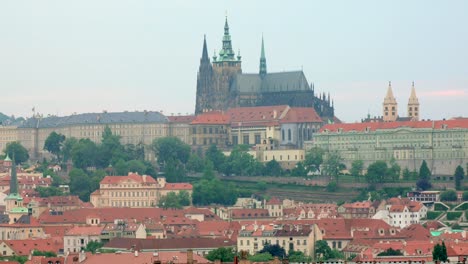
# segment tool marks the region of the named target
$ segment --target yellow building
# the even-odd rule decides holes
[[[186,183],[167,183],[164,177],[155,179],[150,176],[144,175],[139,175],[136,173],[130,173],[126,176],[106,176],[100,183],[100,189],[92,193],[90,197],[91,203],[96,207],[156,207],[160,198],[164,196],[169,192],[174,192],[187,191],[191,198],[193,185]]]
[[[0,150],[4,150],[7,144],[11,142],[19,140],[18,139],[17,126],[9,125],[8,126],[0,125]]]
[[[424,121],[367,122],[363,123],[335,124],[326,125],[314,136],[314,140],[310,142],[309,147],[316,146],[321,148],[328,152],[338,152],[349,169],[353,160],[363,160],[365,167],[374,162],[380,160],[388,161],[394,158],[403,170],[407,168],[411,171],[416,171],[420,168],[422,161],[426,161],[433,175],[453,175],[457,165],[466,166],[468,159],[468,118],[455,118],[457,119],[432,121],[428,120]]]

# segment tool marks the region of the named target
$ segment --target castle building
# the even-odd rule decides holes
[[[383,121],[387,122],[390,121],[396,121],[398,117],[398,113],[397,102],[393,94],[392,88],[391,86],[391,82],[389,82],[387,93],[384,99],[383,106]]]
[[[315,93],[313,84],[309,85],[303,71],[295,71],[268,73],[267,68],[263,36],[262,38],[259,71],[258,73],[243,73],[242,70],[240,52],[236,56],[233,50],[231,38],[228,22],[226,17],[222,46],[218,56],[214,55],[211,63],[208,53],[206,37],[204,39],[201,59],[197,77],[196,105],[195,114],[211,111],[225,111],[231,108],[242,107],[267,106],[278,105],[288,105],[291,107],[309,107],[314,108],[321,118],[333,120],[334,116],[334,107],[329,95],[322,94],[317,96]]]

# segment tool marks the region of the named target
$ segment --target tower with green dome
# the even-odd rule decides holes
[[[28,209],[23,206],[23,199],[19,193],[18,188],[18,183],[16,166],[14,157],[13,156],[11,169],[10,186],[9,195],[5,199],[5,209],[6,213],[10,216],[10,223],[13,223],[23,215],[28,215]]]

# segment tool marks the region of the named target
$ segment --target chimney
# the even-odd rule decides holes
[[[83,251],[85,250],[81,250],[79,253],[78,262],[81,263],[85,261],[86,259],[86,253]]]
[[[191,249],[187,250],[187,264],[193,264],[193,251],[194,250]]]
[[[277,117],[277,110],[274,110],[273,113],[273,119],[276,119]]]
[[[137,257],[138,257],[139,253],[138,250],[135,250],[134,252],[134,256]]]

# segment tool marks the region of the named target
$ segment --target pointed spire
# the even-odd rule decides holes
[[[10,194],[18,194],[18,186],[17,177],[16,164],[14,156],[13,155],[11,171],[10,184]]]
[[[208,52],[207,50],[206,35],[204,35],[204,38],[203,47],[201,61],[209,61]]]
[[[260,66],[259,73],[262,77],[266,75],[267,73],[267,69],[265,53],[264,48],[264,39],[262,34],[261,54],[260,61]]]
[[[222,43],[222,48],[219,52],[219,60],[216,62],[231,61],[236,61],[235,54],[232,48],[231,35],[230,37],[229,28],[227,17],[227,14],[226,16],[224,28],[224,33]]]
[[[384,102],[392,103],[395,102],[396,104],[396,100],[393,94],[393,93],[391,85],[391,81],[389,81],[389,83],[386,96],[384,100]]]
[[[409,104],[414,103],[419,103],[418,100],[417,96],[416,95],[414,83],[414,82],[413,80],[412,85],[411,94],[409,100]]]

